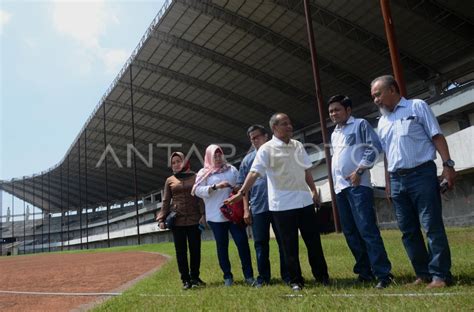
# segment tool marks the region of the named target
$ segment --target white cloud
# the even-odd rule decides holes
[[[60,33],[75,40],[83,46],[90,48],[97,48],[99,45],[99,36],[106,34],[106,26],[110,23],[118,23],[118,19],[106,6],[105,1],[100,0],[92,1],[79,1],[57,0],[53,2],[53,21],[55,29]]]
[[[55,30],[67,38],[72,39],[77,45],[79,49],[73,53],[81,60],[77,65],[81,73],[85,74],[90,72],[94,68],[95,62],[102,62],[107,73],[116,73],[124,63],[128,56],[126,51],[119,49],[114,49],[102,46],[101,39],[107,35],[107,27],[111,25],[120,23],[118,18],[104,0],[85,1],[61,0],[54,0],[53,5],[53,25]]]
[[[3,30],[5,26],[9,23],[11,19],[11,15],[9,12],[2,10],[0,10],[0,36],[3,32]]]
[[[129,56],[129,52],[128,54],[125,50],[119,49],[106,49],[101,53],[101,57],[106,67],[106,71],[109,73],[117,73],[125,62]]]

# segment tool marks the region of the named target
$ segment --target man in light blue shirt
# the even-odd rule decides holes
[[[402,240],[416,274],[414,285],[420,285],[426,282],[430,282],[427,288],[443,288],[451,282],[451,258],[449,246],[443,222],[439,181],[434,160],[438,150],[443,162],[443,169],[442,176],[446,181],[449,189],[453,187],[456,173],[454,169],[454,161],[450,159],[449,149],[445,138],[442,134],[438,123],[427,103],[421,100],[408,100],[401,96],[398,85],[393,76],[387,75],[376,78],[371,84],[371,92],[374,102],[379,108],[382,115],[379,121],[378,129],[383,149],[385,153],[386,183],[387,195],[392,199],[399,227],[403,234]],[[421,231],[421,226],[426,231],[428,249],[427,250]]]
[[[333,150],[332,163],[332,174],[342,229],[349,247],[356,261],[353,271],[358,275],[357,282],[366,282],[371,281],[376,277],[378,281],[376,288],[383,289],[390,285],[392,280],[391,267],[376,221],[373,198],[373,189],[372,189],[369,169],[372,168],[381,150],[381,145],[377,135],[369,123],[363,119],[357,119],[351,116],[352,108],[352,102],[347,96],[337,95],[330,98],[328,102],[330,119],[337,125],[331,137],[331,142]]]
[[[270,284],[271,274],[271,269],[269,257],[270,225],[271,224],[279,247],[280,261],[280,270],[281,278],[287,283],[290,281],[283,254],[280,237],[272,219],[271,213],[268,206],[267,183],[267,177],[263,176],[258,178],[250,190],[244,197],[244,220],[248,225],[252,225],[252,230],[257,260],[257,265],[259,274],[255,286],[260,287]],[[239,176],[237,181],[237,185],[242,185],[253,164],[257,151],[262,145],[268,141],[268,135],[266,129],[260,125],[253,125],[248,129],[247,134],[254,148],[254,150],[245,156],[239,168]]]

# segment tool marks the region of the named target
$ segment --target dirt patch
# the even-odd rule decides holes
[[[0,259],[0,311],[68,311],[72,309],[80,309],[92,307],[93,303],[102,301],[109,296],[70,296],[66,294],[77,293],[111,293],[123,290],[144,277],[154,272],[168,259],[164,256],[156,253],[142,252],[108,252],[104,253],[70,254],[46,254],[6,258]],[[5,293],[5,291],[24,292],[36,292],[42,294],[19,294]]]

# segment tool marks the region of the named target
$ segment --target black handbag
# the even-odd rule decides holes
[[[175,224],[177,214],[176,211],[171,211],[167,216],[164,223],[165,223],[166,228],[171,229],[169,230],[173,229],[173,228]]]

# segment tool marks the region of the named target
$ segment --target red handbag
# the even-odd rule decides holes
[[[238,201],[232,204],[223,204],[223,205],[220,209],[221,212],[224,216],[226,218],[231,222],[235,224],[242,224],[243,222],[244,211],[243,206],[243,200]],[[230,198],[231,197],[236,193],[231,192]]]

